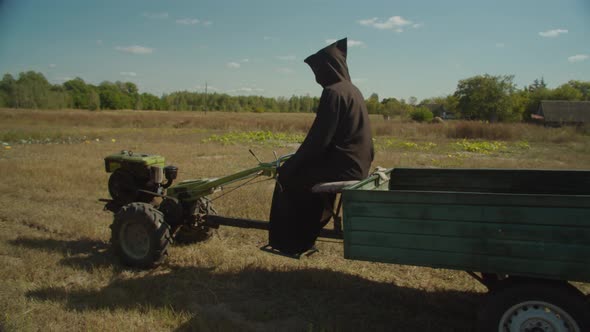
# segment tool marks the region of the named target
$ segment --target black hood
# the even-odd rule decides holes
[[[316,82],[324,87],[328,86],[341,81],[351,81],[346,61],[347,53],[347,38],[343,38],[320,50],[316,53],[308,57],[304,60],[312,69],[316,77]]]

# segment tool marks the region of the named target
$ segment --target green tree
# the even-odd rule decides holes
[[[1,105],[4,107],[16,107],[14,104],[14,95],[16,87],[16,82],[13,76],[9,73],[5,74],[0,82],[0,91]]]
[[[88,109],[92,111],[101,109],[100,99],[100,96],[96,90],[95,89],[91,89],[89,93],[88,104]]]
[[[381,110],[379,99],[379,97],[377,93],[372,93],[368,99],[366,100],[366,104],[367,110],[369,114],[380,114]]]
[[[7,107],[16,107],[14,104],[14,95],[16,82],[13,76],[9,74],[4,74],[0,83],[0,98],[2,98],[2,106]]]
[[[525,90],[528,90],[529,92],[533,92],[540,89],[546,89],[547,87],[543,77],[540,78],[542,79],[535,79],[532,84],[528,86]]]
[[[457,97],[455,95],[451,94],[447,96],[446,96],[445,100],[443,105],[444,105],[447,111],[453,113],[457,113],[458,111],[458,105],[459,101]]]
[[[584,96],[583,93],[571,85],[569,84],[563,84],[551,92],[551,99],[556,100],[578,101],[583,100]]]
[[[427,98],[421,101],[420,105],[431,104],[435,104],[442,105],[446,111],[452,113],[456,113],[457,111],[458,99],[455,95],[451,94],[450,95],[442,96]]]
[[[122,102],[122,94],[117,85],[116,85],[111,82],[106,81],[99,84],[98,91],[100,99],[100,105],[102,109],[106,109],[115,110],[124,108],[124,102]]]
[[[73,105],[71,96],[61,84],[55,84],[50,86],[50,90],[48,96],[47,104],[42,107],[46,108],[55,109],[72,108]]]
[[[530,119],[530,115],[526,114],[527,107],[529,104],[529,97],[530,93],[524,89],[520,91],[517,91],[510,96],[510,112],[508,112],[503,120],[506,121],[517,121],[528,120],[527,115]]]
[[[169,99],[169,95],[165,94],[163,94],[160,99],[160,109],[163,110],[170,110],[171,108],[170,109]]]
[[[516,89],[511,75],[499,76],[491,76],[487,75],[480,75],[459,81],[456,91],[454,95],[458,100],[458,108],[463,118],[472,120],[476,119],[483,120],[488,120],[492,122],[511,120],[519,117],[513,113],[523,112],[515,107],[511,97]]]
[[[114,83],[120,92],[119,97],[119,105],[118,109],[136,109],[141,106],[139,104],[141,100],[139,95],[137,86],[131,82],[124,82],[118,81]]]
[[[289,106],[288,111],[291,112],[299,112],[301,109],[300,98],[294,95],[289,99]]]
[[[571,86],[582,93],[582,100],[586,101],[590,100],[590,81],[584,81],[570,80],[567,84]]]
[[[389,118],[395,116],[405,116],[405,109],[403,108],[401,103],[395,98],[384,98],[381,102],[381,107],[380,105],[381,113],[385,118]]]
[[[161,99],[154,95],[149,93],[142,93],[140,99],[141,97],[141,102],[142,108],[140,109],[147,110],[158,110],[162,109],[161,100]]]
[[[308,95],[301,97],[301,106],[300,111],[303,112],[313,112],[314,108],[313,107],[314,102],[313,98]]]
[[[410,114],[411,119],[418,122],[428,122],[432,120],[433,118],[433,114],[428,108],[421,106],[420,107],[416,107]]]
[[[51,85],[46,79],[42,73],[31,71],[19,74],[19,77],[16,83],[14,96],[15,100],[15,107],[20,108],[43,108],[48,107],[49,103]]]
[[[83,79],[77,77],[77,78],[67,81],[63,83],[64,88],[68,91],[72,99],[73,107],[79,109],[87,109],[89,108],[91,88],[85,83]]]

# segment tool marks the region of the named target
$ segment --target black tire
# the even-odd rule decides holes
[[[164,221],[164,217],[162,213],[149,204],[136,202],[124,206],[115,214],[113,223],[111,226],[111,243],[116,254],[124,264],[132,267],[143,268],[150,268],[159,265],[164,259],[167,254],[167,247],[171,241],[170,228]]]
[[[478,319],[479,327],[478,331],[500,332],[507,331],[560,331],[577,332],[590,331],[590,308],[584,295],[578,290],[566,282],[523,281],[513,282],[507,280],[500,283],[507,283],[502,286],[500,285],[488,294],[479,313]]]

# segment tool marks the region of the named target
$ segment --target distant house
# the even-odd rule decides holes
[[[590,124],[590,101],[541,101],[537,112],[531,115],[531,119],[542,121],[547,126],[576,125]]]
[[[454,113],[450,112],[445,108],[443,104],[429,103],[431,104],[426,104],[420,105],[427,108],[432,112],[435,117],[439,117],[446,120],[449,119],[454,119],[455,117]]]

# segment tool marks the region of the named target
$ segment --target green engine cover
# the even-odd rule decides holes
[[[105,169],[107,173],[111,173],[120,168],[129,169],[145,168],[151,166],[158,166],[165,167],[165,157],[157,155],[152,155],[140,153],[136,153],[129,151],[124,150],[119,153],[110,155],[105,158]]]

